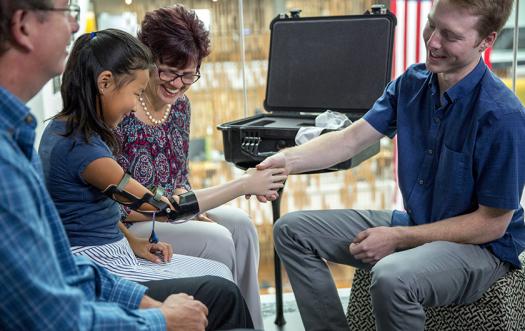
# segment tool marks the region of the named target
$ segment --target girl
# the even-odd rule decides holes
[[[109,29],[81,36],[75,43],[64,73],[61,91],[63,102],[63,110],[55,116],[44,131],[39,152],[42,159],[47,186],[63,221],[74,254],[86,255],[112,272],[125,278],[142,282],[163,279],[207,275],[214,275],[232,279],[230,271],[223,264],[205,259],[172,254],[171,245],[162,242],[156,243],[130,236],[128,241],[122,234],[128,230],[120,223],[121,215],[118,203],[104,195],[103,191],[116,185],[138,198],[152,193],[133,179],[126,183],[121,181],[125,172],[111,156],[119,148],[112,132],[124,116],[134,111],[137,99],[147,86],[152,61],[149,51],[132,36],[122,31]],[[240,178],[224,185],[190,193],[202,212],[246,193],[273,195],[285,178],[276,171],[263,172],[251,170]],[[179,197],[161,198],[172,209]],[[143,210],[155,210],[146,203],[139,207]],[[158,257],[151,253],[160,253]]]

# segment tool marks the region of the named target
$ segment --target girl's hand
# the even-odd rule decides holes
[[[267,158],[260,163],[256,165],[256,169],[261,170],[272,168],[284,168],[283,175],[287,175],[290,173],[290,169],[288,169],[285,156],[283,152],[281,152]],[[271,196],[257,195],[257,200],[262,203],[266,203],[268,201],[272,201],[278,198],[278,193]],[[250,199],[251,195],[248,194],[244,196],[246,199]]]
[[[254,168],[249,168],[243,176],[244,181],[244,194],[248,194],[263,195],[269,197],[278,197],[277,190],[284,187],[284,182],[287,178],[284,168],[271,168],[262,170],[258,170]]]
[[[171,261],[173,250],[171,245],[167,243],[163,242],[159,242],[155,244],[147,242],[148,240],[140,238],[135,238],[131,240],[128,240],[133,251],[137,257],[143,258],[152,262],[156,263],[167,262]],[[161,255],[162,259],[158,256]]]

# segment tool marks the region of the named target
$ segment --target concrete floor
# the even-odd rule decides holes
[[[284,317],[287,323],[281,327],[275,325],[275,295],[272,294],[262,295],[261,299],[263,314],[263,319],[265,331],[304,331],[304,329],[293,293],[285,293],[283,296],[283,303]],[[339,290],[340,299],[345,311],[347,306],[350,289],[347,288]]]

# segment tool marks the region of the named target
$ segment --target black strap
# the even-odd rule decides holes
[[[175,209],[175,210],[167,214],[170,220],[175,220],[187,218],[190,218],[196,215],[200,212],[200,208],[196,196],[193,191],[189,191],[179,195],[178,194],[179,200],[178,204],[173,197],[169,197],[168,199]]]
[[[125,173],[124,175],[117,185],[111,185],[102,192],[112,199],[126,206],[131,209],[144,214],[150,214],[152,211],[141,211],[140,208],[144,203],[154,206],[157,210],[156,212],[158,216],[167,216],[171,211],[168,204],[161,200],[164,192],[164,189],[160,187],[155,187],[153,195],[147,191],[140,199],[125,190],[125,188],[131,178],[130,173]],[[115,198],[115,195],[120,195],[129,201],[129,203],[125,203]]]

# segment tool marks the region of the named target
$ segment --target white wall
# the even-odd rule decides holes
[[[36,141],[35,144],[35,148],[38,148],[41,136],[46,124],[44,120],[54,115],[61,109],[62,103],[60,93],[54,93],[53,88],[53,80],[50,80],[41,90],[38,94],[30,100],[27,104],[30,108],[32,113],[36,116],[38,121]],[[81,12],[79,31],[75,35],[75,37],[85,32],[86,26],[86,18],[90,5],[90,0],[77,0],[76,3],[80,6]]]
[[[45,126],[44,120],[47,119],[55,114],[61,109],[62,103],[60,93],[53,93],[53,82],[51,81],[45,85],[37,95],[30,100],[27,104],[31,111],[36,117],[38,122],[36,140],[35,144],[35,148],[37,148],[40,141],[41,136]]]

